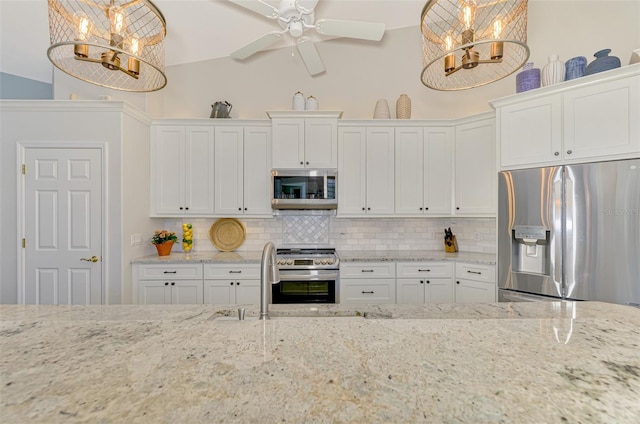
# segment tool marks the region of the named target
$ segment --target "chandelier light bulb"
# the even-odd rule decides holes
[[[92,22],[84,12],[75,12],[73,17],[75,22],[77,23],[76,28],[76,32],[75,37],[76,41],[86,41],[89,37],[92,27]],[[89,47],[87,44],[79,43],[74,43],[74,55],[77,57],[86,58],[89,54]]]
[[[462,20],[464,24],[464,30],[473,30],[474,20],[475,22],[476,6],[475,1],[471,0],[463,0],[462,3]]]
[[[124,37],[123,34],[125,26],[125,18],[124,13],[120,7],[112,5],[108,10],[110,25],[110,32],[111,34],[110,45],[114,47],[122,49]]]
[[[495,20],[493,24],[493,38],[497,39],[501,37],[502,31],[502,21],[501,17],[498,16]]]
[[[504,47],[503,42],[499,41],[496,41],[491,44],[491,51],[490,58],[493,60],[497,60],[502,59]],[[501,37],[503,28],[503,22],[501,17],[497,16],[493,24],[493,38],[497,40]]]
[[[444,65],[445,72],[449,72],[455,69],[455,57],[453,53],[450,53],[445,56]],[[445,50],[451,52],[454,48],[454,42],[453,38],[451,34],[447,34],[445,38],[445,44],[444,46]]]
[[[128,60],[128,71],[133,75],[137,76],[140,72],[140,61],[136,57],[139,53],[141,49],[140,40],[137,34],[135,34],[131,37],[130,44],[130,51],[132,55]]]
[[[140,41],[138,36],[137,35],[133,35],[130,42],[130,52],[134,55],[138,55],[138,53],[140,49]]]

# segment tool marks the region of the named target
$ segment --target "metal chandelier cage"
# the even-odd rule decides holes
[[[131,92],[149,92],[162,89],[168,83],[164,71],[164,39],[166,35],[166,22],[162,14],[150,0],[48,0],[49,10],[50,47],[47,52],[48,57],[55,66],[66,73],[81,80],[100,86]]]
[[[423,41],[423,70],[421,76],[422,83],[432,89],[447,91],[468,89],[488,84],[506,77],[522,67],[529,57],[529,49],[526,44],[527,32],[527,0],[429,0],[424,6],[421,17],[421,29]]]

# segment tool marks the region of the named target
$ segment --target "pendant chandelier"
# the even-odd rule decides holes
[[[151,1],[145,0],[48,0],[49,10],[49,24],[51,45],[47,52],[49,58],[56,67],[68,74],[81,80],[100,86],[131,92],[149,92],[162,89],[167,81],[164,72],[164,38],[166,34],[166,23],[164,17]]]
[[[423,38],[423,70],[421,76],[422,83],[432,89],[447,91],[468,89],[488,84],[501,79],[513,73],[525,63],[529,56],[529,49],[526,44],[527,24],[527,0],[429,0],[424,6],[421,17],[421,30]]]

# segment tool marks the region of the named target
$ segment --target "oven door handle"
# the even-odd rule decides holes
[[[337,272],[333,272],[318,274],[291,274],[280,271],[280,281],[307,281],[330,280],[337,280],[339,275]]]

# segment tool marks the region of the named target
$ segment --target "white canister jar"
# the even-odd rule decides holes
[[[565,65],[559,58],[558,54],[553,54],[549,56],[549,62],[543,67],[541,74],[541,86],[547,86],[559,83],[565,81],[565,74],[566,70]]]
[[[306,101],[305,110],[313,111],[318,110],[318,103],[317,99],[313,96],[309,96]]]
[[[293,98],[292,105],[293,110],[305,110],[305,99],[304,95],[300,92],[299,91],[294,94]]]

